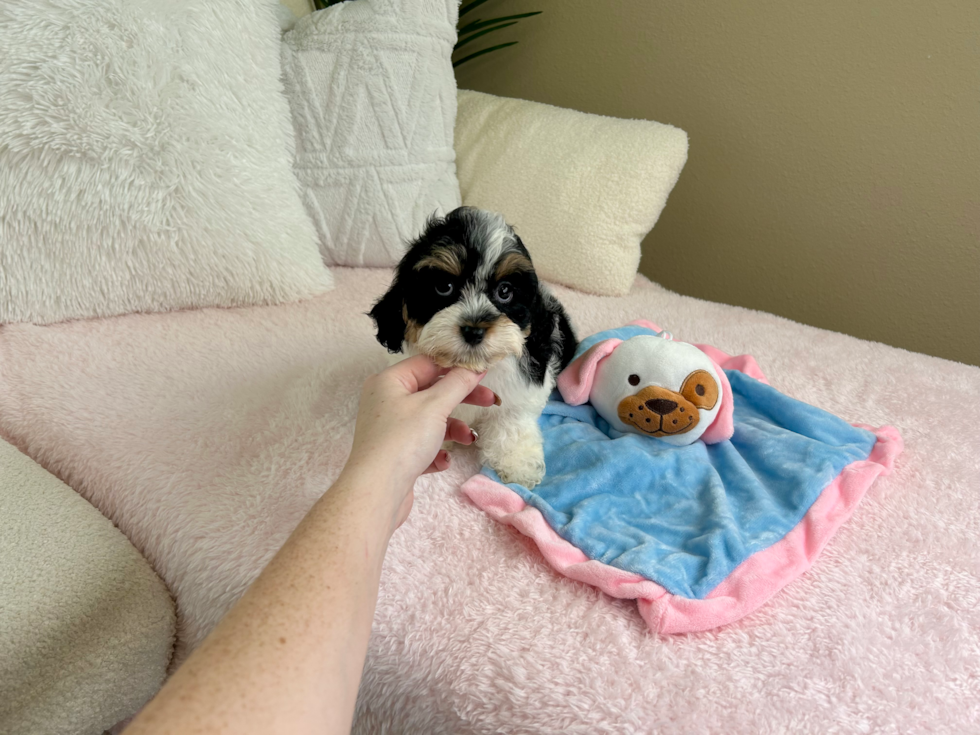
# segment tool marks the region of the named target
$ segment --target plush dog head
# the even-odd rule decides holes
[[[700,439],[708,444],[730,438],[733,430],[731,388],[724,371],[694,345],[673,341],[665,332],[643,329],[625,339],[611,338],[600,340],[569,365],[558,378],[558,387],[567,403],[577,406],[587,401],[617,431],[655,437],[673,445],[688,445]]]
[[[400,352],[405,342],[444,367],[462,366],[480,372],[507,355],[521,356],[531,331],[532,319],[546,308],[530,257],[522,242],[500,215],[469,207],[460,207],[444,217],[430,220],[424,232],[411,246],[398,266],[390,289],[369,312],[377,325],[377,339],[392,352]]]

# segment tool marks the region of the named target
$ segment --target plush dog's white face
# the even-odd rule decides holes
[[[640,335],[625,341],[598,364],[589,402],[618,431],[656,437],[675,445],[690,444],[697,440],[712,423],[720,410],[722,395],[721,382],[710,359],[695,346],[650,335]]]
[[[461,366],[481,372],[508,355],[522,356],[535,315],[547,314],[529,255],[518,237],[499,215],[463,206],[441,219],[433,220],[419,239],[414,242],[399,267],[390,290],[375,306],[371,313],[378,327],[378,339],[392,351],[401,350],[404,342],[413,350],[428,356],[443,367]]]

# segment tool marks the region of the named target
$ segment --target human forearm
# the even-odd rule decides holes
[[[462,402],[486,407],[496,403],[493,392],[477,385],[482,376],[460,369],[445,371],[424,357],[412,357],[364,381],[353,443],[347,466],[333,487],[320,499],[248,591],[126,731],[138,735],[166,733],[348,733],[377,599],[382,562],[391,533],[408,516],[412,503],[412,487],[419,474],[447,469],[449,456],[438,448],[446,439],[469,445],[475,438],[467,425],[449,415]]]
[[[373,616],[384,553],[397,513],[385,499],[393,494],[381,485],[392,480],[383,466],[346,471],[307,516],[249,590],[134,723],[128,732],[292,732],[348,732]]]

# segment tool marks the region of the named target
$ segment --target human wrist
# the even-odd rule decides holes
[[[341,492],[350,493],[352,499],[365,507],[367,513],[373,516],[389,530],[389,534],[394,531],[397,524],[392,522],[397,516],[406,496],[411,492],[415,478],[402,477],[395,462],[385,461],[375,461],[374,456],[367,461],[351,456],[334,485],[334,489],[342,488]]]
[[[341,472],[340,478],[373,489],[385,490],[394,489],[398,479],[397,463],[388,457],[380,456],[378,452],[368,452],[363,454],[355,450],[350,455]]]

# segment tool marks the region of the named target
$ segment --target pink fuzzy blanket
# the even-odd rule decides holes
[[[650,632],[632,601],[617,600],[555,573],[528,539],[488,518],[459,493],[460,483],[479,469],[472,451],[460,451],[452,471],[419,481],[413,515],[394,539],[387,560],[355,729],[358,733],[895,732],[971,732],[980,714],[980,370],[796,324],[774,316],[682,297],[640,278],[626,298],[602,298],[555,288],[582,335],[621,324],[641,314],[686,330],[677,338],[712,343],[730,353],[753,353],[777,389],[851,421],[898,427],[907,447],[892,475],[880,479],[824,552],[819,563],[765,606],[734,625],[706,633],[662,638]],[[0,327],[0,433],[92,501],[131,538],[168,584],[179,605],[179,663],[243,591],[337,474],[348,450],[360,382],[386,362],[364,313],[387,285],[386,271],[337,269],[337,290],[316,300],[279,307],[139,315],[45,327]]]

